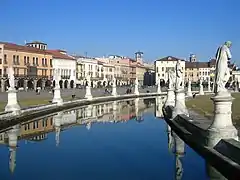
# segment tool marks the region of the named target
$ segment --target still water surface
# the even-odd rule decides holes
[[[190,148],[183,143],[175,134],[168,131],[169,129],[162,117],[161,107],[163,101],[159,98],[155,104],[155,99],[145,100],[139,99],[121,102],[114,102],[96,105],[90,105],[83,108],[57,113],[53,116],[46,117],[34,120],[14,126],[9,130],[1,133],[0,138],[1,147],[0,148],[0,179],[25,180],[50,180],[54,179],[63,180],[101,180],[105,179],[112,180],[155,180],[159,179],[166,180],[178,179],[187,180],[200,180],[209,179],[207,174],[205,161]]]

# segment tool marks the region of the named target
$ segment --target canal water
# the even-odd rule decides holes
[[[0,180],[50,180],[54,179],[61,180],[125,180],[171,180],[175,179],[190,180],[201,180],[210,179],[208,175],[208,167],[203,159],[199,156],[171,131],[163,119],[161,109],[164,99],[159,98],[157,99],[137,99],[120,102],[112,102],[101,104],[88,106],[57,113],[51,116],[43,117],[20,124],[14,126],[4,131],[0,135]]]

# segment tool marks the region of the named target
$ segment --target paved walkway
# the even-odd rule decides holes
[[[36,95],[36,92],[34,91],[27,91],[29,92],[22,91],[18,92],[17,96],[19,101],[26,99],[32,99],[32,98],[36,99],[40,99],[42,98],[46,99],[50,99],[54,96],[46,90],[42,90],[44,91],[41,91],[40,95]],[[71,97],[71,95],[75,93],[77,99],[78,98],[84,98],[85,94],[85,89],[65,89],[61,90],[62,94],[61,92],[62,97]],[[100,88],[98,89],[93,88],[91,89],[93,97],[101,96],[105,96],[110,94],[104,94],[105,89],[104,88]],[[156,87],[149,87],[147,88],[139,88],[139,92],[142,93],[146,92],[148,90],[151,92],[156,92]],[[127,87],[117,87],[117,93],[120,95],[126,94]],[[3,102],[7,102],[7,92],[4,92],[0,93],[0,101]],[[134,92],[134,88],[132,88],[132,92]],[[108,89],[111,90],[111,88]]]

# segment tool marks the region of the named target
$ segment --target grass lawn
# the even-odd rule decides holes
[[[212,118],[213,116],[213,101],[209,98],[214,95],[209,95],[205,96],[198,96],[194,99],[190,99],[186,101],[186,106],[190,109],[191,109],[208,118]],[[240,113],[239,109],[240,105],[240,93],[232,93],[232,95],[235,99],[233,101],[232,109],[232,113],[233,123],[238,125],[239,127],[240,125]]]
[[[49,100],[50,101],[53,99],[51,98],[37,98],[35,99],[28,99],[20,100],[18,101],[20,105],[20,107],[23,107],[21,108],[26,107],[33,106],[45,104],[50,104]],[[0,112],[3,112],[5,107],[7,104],[7,102],[0,102]],[[70,97],[62,97],[64,101],[67,101],[73,99]]]

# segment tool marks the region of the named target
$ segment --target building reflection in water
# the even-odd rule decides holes
[[[126,122],[130,120],[135,120],[139,122],[143,121],[142,115],[146,110],[147,106],[149,110],[152,110],[153,100],[143,101],[145,100],[137,98],[137,99],[126,101],[118,101],[110,102],[102,104],[90,105],[76,109],[65,111],[59,112],[53,116],[47,116],[26,122],[13,126],[0,134],[0,144],[8,145],[9,149],[9,167],[11,172],[13,173],[15,169],[16,165],[16,158],[17,144],[18,140],[26,140],[26,143],[31,142],[37,142],[42,141],[47,139],[47,134],[51,132],[55,132],[55,136],[56,146],[60,146],[60,135],[61,131],[65,130],[73,126],[80,125],[84,125],[89,131],[92,125],[96,123],[111,123]]]

